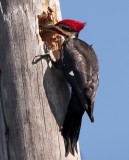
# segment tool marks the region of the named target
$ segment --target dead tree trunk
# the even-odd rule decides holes
[[[68,105],[69,97],[69,88],[61,72],[49,67],[45,60],[40,61],[33,66],[32,62],[35,56],[44,54],[43,46],[44,42],[42,41],[47,41],[49,47],[58,58],[58,53],[57,51],[60,45],[60,38],[50,33],[39,32],[39,22],[50,23],[55,22],[61,18],[59,4],[58,0],[43,1],[15,0],[0,0],[0,160],[75,160],[80,159],[78,155],[65,157],[65,152],[63,139],[59,130],[59,126],[62,124],[66,111],[66,106]]]

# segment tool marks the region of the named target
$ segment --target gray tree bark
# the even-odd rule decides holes
[[[43,32],[39,35],[39,22],[55,22],[61,18],[59,4],[58,0],[43,1],[27,0],[0,0],[0,160],[79,160],[81,155],[77,154],[74,156],[70,155],[65,158],[65,151],[63,139],[59,130],[59,126],[63,123],[64,117],[66,112],[70,96],[69,92],[69,88],[61,72],[53,68],[49,68],[47,63],[44,59],[33,66],[32,62],[35,56],[44,54],[43,45],[43,41],[48,41],[49,48],[57,55],[57,50],[59,49],[60,43],[59,37],[48,33]]]

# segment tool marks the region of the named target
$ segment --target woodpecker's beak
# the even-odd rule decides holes
[[[44,30],[44,29],[47,30],[45,29],[50,30],[54,30],[55,29],[55,25],[49,25],[47,26],[40,24],[39,27]]]

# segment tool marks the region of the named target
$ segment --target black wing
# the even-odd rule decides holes
[[[61,50],[62,55],[61,57],[63,65],[63,71],[65,75],[65,76],[71,85],[75,90],[76,91],[83,106],[87,112],[92,122],[93,120],[94,122],[93,113],[93,112],[95,97],[98,85],[98,61],[95,53],[91,46],[84,42],[84,41],[77,39],[71,39],[67,41],[63,44],[62,51]]]

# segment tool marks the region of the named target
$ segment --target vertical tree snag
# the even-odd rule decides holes
[[[55,34],[39,31],[39,22],[50,23],[54,23],[61,18],[59,4],[58,0],[43,0],[39,1],[19,0],[0,0],[0,160],[79,160],[80,158],[79,154],[74,156],[70,155],[65,158],[65,151],[63,139],[59,130],[59,127],[63,122],[66,111],[66,106],[68,106],[69,98],[70,97],[68,84],[66,82],[61,72],[53,68],[49,68],[47,62],[44,60],[39,61],[37,64],[33,65],[32,62],[35,56],[45,54],[43,48],[45,40],[47,41],[49,49],[51,49],[57,59],[59,58],[58,50],[59,50],[61,43],[61,38]]]

